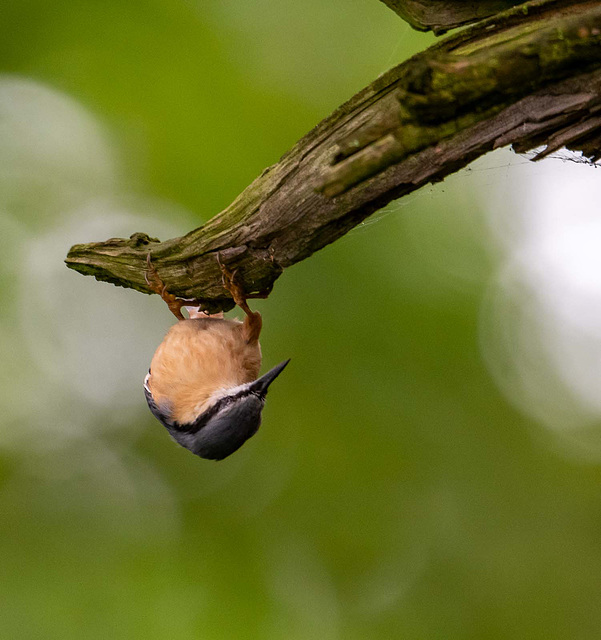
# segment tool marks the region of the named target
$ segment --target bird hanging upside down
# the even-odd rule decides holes
[[[208,315],[189,306],[191,301],[182,300],[168,293],[148,254],[146,280],[151,289],[160,295],[179,320],[169,331],[154,354],[149,371],[144,382],[144,390],[150,410],[167,429],[176,442],[202,458],[221,460],[233,453],[258,430],[261,422],[261,414],[269,386],[290,361],[285,361],[259,378],[261,355],[259,342],[262,320],[260,313],[251,311],[241,288],[235,281],[235,275],[219,262],[223,273],[223,283],[236,303],[245,313],[244,322],[223,318],[223,314]],[[184,305],[188,308],[190,317],[186,320],[181,310]]]

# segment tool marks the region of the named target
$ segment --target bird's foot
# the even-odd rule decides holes
[[[167,305],[172,313],[180,320],[186,320],[181,310],[183,306],[195,306],[193,300],[187,300],[179,298],[168,292],[166,286],[160,277],[156,268],[152,263],[150,253],[147,256],[147,268],[144,274],[145,279],[147,284],[152,291],[160,295]]]
[[[228,291],[237,305],[244,309],[247,304],[246,302],[248,298],[239,282],[237,282],[235,278],[237,270],[230,270],[227,266],[222,263],[219,252],[217,254],[217,258],[222,274],[222,280],[224,288]]]
[[[243,326],[244,335],[248,343],[252,343],[258,341],[262,326],[261,314],[258,312],[253,312],[248,305],[247,300],[250,296],[245,293],[241,285],[235,280],[236,270],[232,271],[225,266],[221,261],[219,253],[217,253],[217,258],[222,274],[223,286],[230,294],[235,302],[244,312],[246,316]]]

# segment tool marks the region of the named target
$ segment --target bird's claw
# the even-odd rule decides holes
[[[244,292],[242,286],[234,279],[238,270],[236,269],[232,271],[227,266],[222,263],[219,252],[217,254],[217,260],[222,273],[222,282],[224,287],[230,294],[237,305],[243,308],[245,307],[248,296]]]
[[[217,252],[217,260],[222,273],[222,280],[224,288],[229,292],[236,305],[240,307],[246,315],[243,325],[243,332],[248,344],[258,341],[262,325],[261,313],[253,312],[248,305],[247,300],[250,296],[245,293],[241,285],[235,281],[235,277],[237,270],[232,271],[223,264],[219,252]]]
[[[145,280],[148,286],[153,292],[158,294],[165,302],[168,306],[171,312],[180,320],[186,320],[181,311],[182,307],[190,304],[190,301],[186,301],[178,298],[173,294],[169,293],[166,286],[160,277],[156,268],[152,263],[150,252],[147,256],[147,268],[144,274]]]

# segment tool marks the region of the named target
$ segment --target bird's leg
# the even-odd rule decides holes
[[[182,307],[187,306],[192,306],[194,301],[178,298],[174,295],[168,292],[165,285],[159,275],[158,272],[152,263],[150,253],[147,256],[147,268],[144,274],[146,282],[150,289],[161,296],[168,306],[171,312],[180,320],[186,320],[181,311]]]
[[[247,303],[247,297],[239,283],[235,281],[236,270],[230,271],[221,261],[219,253],[217,253],[217,258],[222,274],[223,286],[230,294],[236,304],[243,310],[246,315],[243,325],[243,331],[247,342],[252,343],[258,341],[262,326],[262,318],[260,312],[253,312],[249,307]]]

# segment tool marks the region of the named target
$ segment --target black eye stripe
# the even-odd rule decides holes
[[[175,422],[174,426],[176,429],[190,433],[194,433],[200,430],[212,418],[221,410],[232,403],[238,396],[225,396],[217,401],[215,404],[205,411],[190,425],[181,425]]]
[[[260,394],[248,388],[245,388],[234,395],[224,396],[221,398],[212,406],[200,415],[192,424],[186,425],[182,425],[174,422],[173,427],[179,431],[190,433],[196,433],[206,425],[209,420],[210,420],[222,410],[229,406],[239,399],[252,395],[264,402],[264,397]]]

